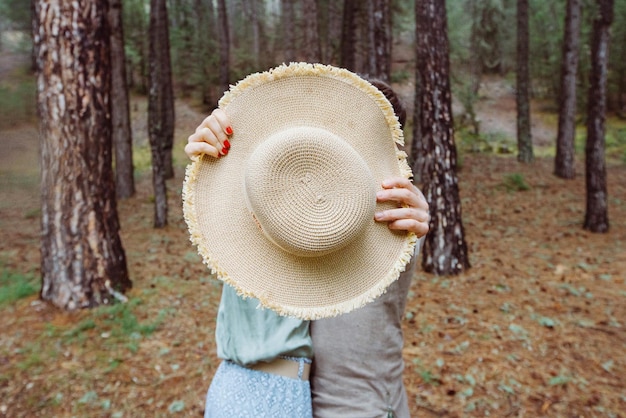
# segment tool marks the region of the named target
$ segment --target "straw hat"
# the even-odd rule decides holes
[[[191,237],[206,265],[222,280],[237,289],[241,296],[258,298],[261,305],[285,315],[306,319],[316,319],[345,313],[362,306],[382,294],[404,269],[414,253],[416,238],[412,233],[390,231],[386,224],[373,221],[375,211],[395,206],[390,203],[377,203],[375,195],[384,179],[395,176],[411,177],[405,154],[396,147],[403,142],[402,131],[391,105],[380,91],[355,74],[346,70],[319,64],[293,63],[247,76],[222,97],[218,105],[230,116],[234,133],[228,155],[218,159],[205,155],[188,165],[183,189],[184,215]]]

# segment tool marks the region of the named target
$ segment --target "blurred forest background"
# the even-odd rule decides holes
[[[454,135],[444,141],[456,154],[453,177],[458,175],[457,212],[440,215],[463,224],[458,271],[439,271],[425,260],[410,291],[405,322],[405,377],[413,416],[462,417],[623,417],[626,410],[626,274],[626,1],[616,0],[613,7],[606,73],[606,103],[601,151],[610,228],[601,234],[589,232],[586,208],[589,104],[594,24],[607,1],[579,0],[580,18],[575,95],[572,176],[555,175],[559,118],[563,96],[563,64],[567,1],[460,0],[436,1],[408,0],[301,0],[89,0],[84,4],[110,4],[110,12],[111,57],[124,64],[126,100],[113,95],[111,111],[121,110],[129,116],[126,148],[118,140],[115,126],[106,130],[113,139],[91,143],[93,154],[109,154],[118,177],[126,166],[131,185],[117,177],[111,199],[116,202],[120,228],[119,248],[125,263],[117,284],[100,283],[102,293],[82,304],[94,309],[74,310],[77,305],[59,303],[59,294],[41,278],[48,272],[41,228],[52,183],[47,184],[45,154],[63,161],[67,154],[41,139],[36,69],[41,58],[33,49],[32,28],[36,1],[0,0],[0,221],[0,314],[0,416],[104,416],[109,417],[202,416],[204,394],[217,365],[213,333],[221,286],[190,246],[181,211],[181,185],[187,160],[182,149],[189,134],[213,108],[226,88],[246,75],[290,61],[324,62],[389,81],[404,101],[409,115],[404,137],[411,146],[424,131],[420,124],[420,40],[426,29],[415,20],[421,3],[445,3]],[[518,161],[519,4],[527,5],[531,161]],[[169,94],[172,108],[164,113],[153,106]],[[155,80],[171,80],[171,89],[151,90]],[[169,163],[155,149],[170,148]],[[426,191],[437,179],[420,179]],[[155,18],[168,22],[156,31]],[[155,137],[166,141],[155,147]]]

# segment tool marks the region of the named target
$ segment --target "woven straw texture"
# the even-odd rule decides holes
[[[218,277],[236,288],[241,295],[259,298],[262,306],[276,310],[279,314],[311,319],[333,316],[358,308],[383,293],[387,286],[397,278],[413,254],[416,240],[414,234],[391,232],[386,224],[373,221],[373,212],[394,206],[375,203],[375,194],[384,178],[411,175],[405,156],[395,145],[402,142],[402,133],[390,104],[378,90],[351,72],[330,66],[295,63],[249,76],[230,89],[219,103],[230,116],[234,132],[228,156],[218,159],[203,157],[189,165],[183,189],[184,213],[191,237],[205,263]]]

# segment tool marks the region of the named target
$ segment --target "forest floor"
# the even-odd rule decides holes
[[[413,417],[626,417],[626,163],[610,158],[607,173],[611,228],[608,234],[593,234],[581,229],[586,204],[582,156],[578,155],[576,180],[566,181],[552,176],[553,159],[541,156],[533,165],[519,165],[513,156],[463,152],[460,156],[459,180],[465,231],[472,268],[457,277],[439,277],[418,271],[410,290],[405,321],[405,379]],[[214,323],[221,284],[207,272],[190,243],[181,210],[181,185],[186,161],[181,147],[203,115],[181,102],[177,108],[176,178],[169,182],[169,226],[161,230],[152,228],[153,200],[148,165],[145,100],[136,99],[132,108],[135,139],[138,193],[133,198],[117,203],[132,284],[128,303],[77,312],[63,312],[39,300],[35,292],[39,285],[39,242],[38,139],[35,124],[22,124],[0,131],[3,149],[0,159],[0,317],[0,417],[127,417],[202,416],[204,396],[218,363],[214,342]],[[478,104],[485,132],[514,139],[512,93],[493,87],[502,94],[488,94]],[[547,129],[545,137],[552,142],[554,125],[547,122],[532,129]],[[541,131],[536,131],[537,146],[542,147]]]

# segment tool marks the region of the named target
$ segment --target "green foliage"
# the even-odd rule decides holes
[[[125,47],[127,79],[130,88],[140,93],[147,94],[148,60],[148,39],[149,17],[149,0],[122,0],[122,5]]]
[[[460,150],[464,152],[479,153],[509,154],[513,152],[515,145],[514,140],[502,132],[491,132],[477,135],[473,132],[463,127],[462,127],[456,131],[456,136],[458,139],[458,145]]]
[[[145,145],[139,146],[134,146],[133,151],[133,166],[135,171],[142,173],[150,170],[151,166],[151,150],[149,146]]]
[[[15,272],[5,268],[4,264],[0,262],[0,307],[7,305],[21,299],[37,293],[40,287],[39,279],[33,273],[27,273]]]
[[[126,337],[149,336],[156,330],[163,320],[164,313],[161,313],[152,323],[144,324],[140,323],[133,311],[135,307],[142,302],[138,299],[133,299],[126,303],[120,303],[108,306],[102,306],[96,309],[95,313],[97,317],[102,323],[99,329],[108,329],[110,337]]]
[[[621,162],[626,164],[626,126],[620,126],[621,124],[615,123],[615,125],[607,127],[605,139],[605,147],[607,158],[613,158],[621,161]]]
[[[14,30],[29,31],[31,26],[31,18],[30,1],[18,0],[0,0],[0,21],[7,22],[1,26],[8,26]]]
[[[547,2],[540,0],[530,0],[529,7],[530,60],[529,64],[534,95],[539,98],[553,98],[557,100],[560,87],[560,73],[565,12],[564,2]]]
[[[518,173],[506,174],[502,183],[503,188],[509,192],[525,191],[530,190],[530,186],[527,183],[522,174]]]
[[[35,117],[36,101],[36,92],[35,81],[31,74],[27,74],[26,69],[20,69],[16,73],[11,75],[5,80],[0,81],[0,129],[4,129],[22,123],[30,122]]]
[[[148,337],[154,333],[163,322],[167,312],[162,310],[153,320],[146,323],[139,320],[137,316],[140,312],[141,299],[131,299],[129,302],[97,307],[88,312],[89,316],[70,329],[60,333],[58,329],[52,329],[50,337],[58,336],[66,343],[78,342],[82,343],[89,338],[93,337],[95,331],[105,344],[114,346],[122,344],[133,353],[139,349],[139,341],[143,338]],[[120,361],[113,359],[109,365],[109,369],[114,368]]]
[[[407,82],[410,78],[411,76],[407,70],[406,69],[402,69],[394,72],[391,75],[391,82],[394,83],[403,83]]]

